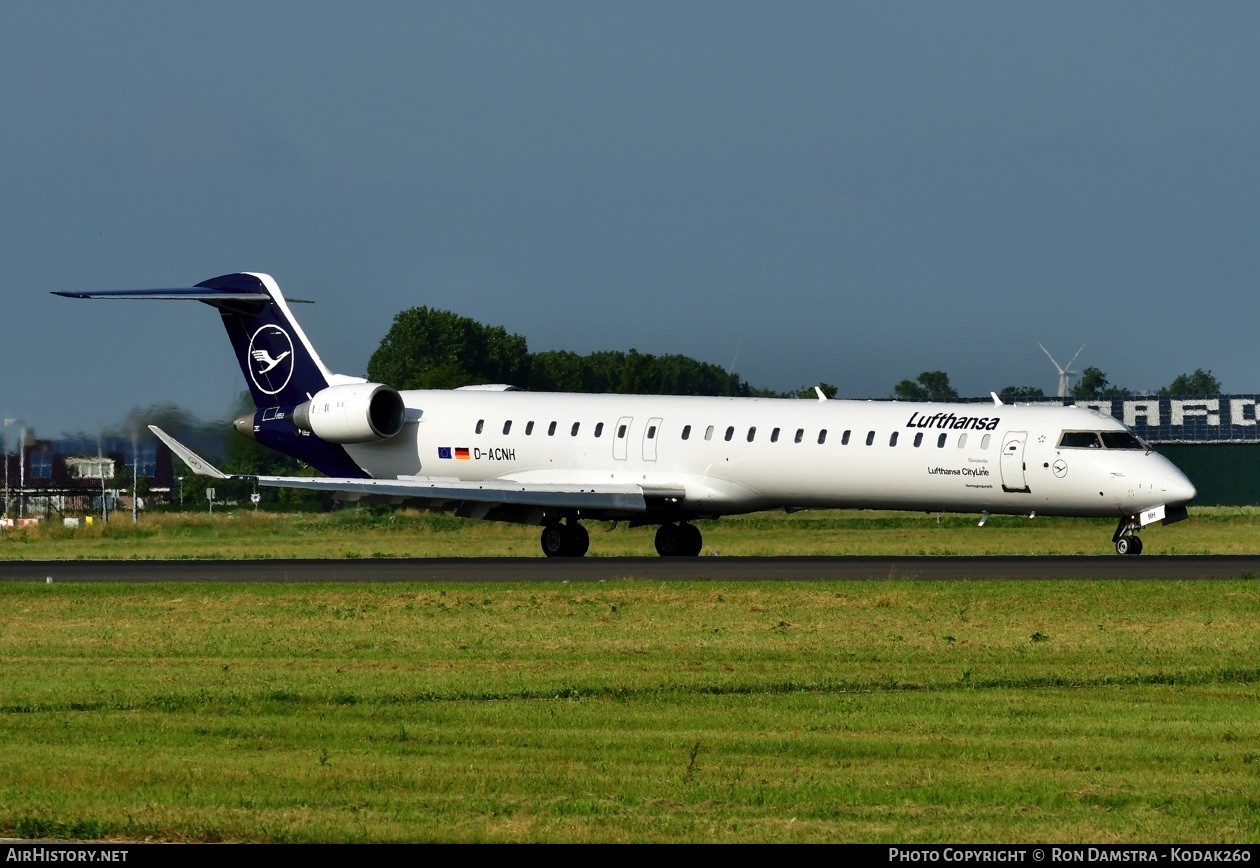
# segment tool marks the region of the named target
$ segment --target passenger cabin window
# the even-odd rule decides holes
[[[1109,449],[1121,449],[1144,450],[1148,448],[1139,438],[1127,431],[1105,431],[1100,433],[1105,447]]]
[[[825,442],[827,434],[827,429],[822,429],[819,434],[817,443],[821,445]]]
[[[552,421],[548,428],[548,436],[554,436],[557,426],[557,421]]]
[[[654,439],[656,434],[657,428],[654,424],[648,428],[647,433],[647,439]]]
[[[795,443],[800,443],[803,441],[804,429],[797,429],[795,436]]]
[[[770,439],[771,443],[776,443],[778,440],[781,428],[776,427],[772,431]]]
[[[891,447],[896,446],[898,441],[899,436],[899,432],[895,431],[890,434],[889,445]]]
[[[605,424],[601,422],[597,423],[594,431],[594,435],[596,438],[600,438]]]
[[[756,427],[754,426],[749,428],[747,435],[747,441],[751,443],[754,441],[756,431]]]
[[[734,426],[728,426],[725,433],[724,438],[728,442],[732,440],[734,432]]]
[[[967,435],[964,431],[964,433],[960,434],[958,442],[958,448],[964,448],[967,441]]]
[[[691,427],[690,425],[685,425],[682,431],[681,440],[688,440],[690,435]]]
[[[475,429],[475,434],[480,434],[483,432],[484,424],[484,419],[480,419],[476,424]]]
[[[1102,444],[1098,436],[1095,432],[1075,432],[1069,431],[1062,434],[1059,444],[1059,448],[1101,448]]]
[[[945,433],[941,433],[938,437],[937,444],[938,448],[944,448],[946,442],[947,436]]]
[[[622,424],[618,426],[617,436],[620,440],[626,437],[627,429],[627,425]]]
[[[875,431],[869,431],[866,438],[865,442],[867,446],[873,445],[875,435]]]
[[[988,450],[991,440],[991,434],[986,434],[982,436],[981,445],[981,450]]]
[[[571,436],[577,436],[579,431],[580,423],[578,422],[574,422],[571,428]]]
[[[841,445],[848,445],[850,441],[851,430],[845,430],[842,435],[841,440]]]
[[[710,425],[711,426],[707,426],[706,432],[704,438],[707,442],[711,440],[714,432],[714,426]]]
[[[506,420],[503,426],[502,433],[505,435],[509,435],[512,424],[512,420]]]
[[[534,421],[530,420],[532,421],[527,422],[525,432],[527,436],[532,435],[534,425]]]
[[[923,439],[923,432],[917,432],[914,439],[913,444],[916,448],[920,447],[922,443]]]

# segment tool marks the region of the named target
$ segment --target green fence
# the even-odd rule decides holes
[[[1260,444],[1204,444],[1200,445],[1158,445],[1156,450],[1166,456],[1180,468],[1196,486],[1198,492],[1194,505],[1260,505]]]

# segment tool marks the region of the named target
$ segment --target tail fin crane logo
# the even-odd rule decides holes
[[[251,354],[255,360],[261,365],[267,365],[258,372],[260,376],[269,372],[282,362],[286,357],[290,355],[289,351],[284,352],[277,358],[272,358],[267,350],[254,350]]]
[[[258,329],[250,339],[247,362],[251,379],[260,392],[267,395],[277,395],[287,386],[293,374],[294,364],[292,339],[284,329],[274,324],[267,324]]]

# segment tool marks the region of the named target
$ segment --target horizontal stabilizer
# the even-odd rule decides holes
[[[144,300],[178,300],[201,301],[213,306],[227,302],[264,304],[272,300],[272,296],[263,291],[216,290],[203,287],[186,288],[100,291],[93,292],[54,291],[50,293],[62,297],[83,299]],[[313,303],[304,299],[286,298],[287,303]]]
[[[153,300],[185,300],[202,301],[213,304],[226,301],[264,303],[271,300],[266,292],[215,291],[202,288],[183,288],[178,289],[125,290],[119,291],[87,292],[72,292],[60,291],[51,293],[63,297],[86,299]]]

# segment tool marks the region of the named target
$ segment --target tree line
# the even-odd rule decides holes
[[[950,385],[948,374],[941,371],[925,371],[913,380],[905,379],[894,385],[892,397],[901,400],[947,400],[960,398],[957,390]],[[1171,395],[1202,396],[1220,394],[1223,390],[1220,382],[1211,372],[1200,368],[1191,373],[1180,374],[1168,385],[1157,390],[1156,394],[1163,396]],[[1070,391],[1070,396],[1078,399],[1124,397],[1135,395],[1131,390],[1111,384],[1105,372],[1096,367],[1087,367],[1081,373],[1080,378]],[[999,399],[1007,403],[1047,397],[1041,388],[1028,386],[1007,386],[998,392]]]
[[[488,326],[452,312],[417,306],[399,313],[367,365],[367,379],[402,389],[447,389],[470,385],[501,383],[532,391],[644,394],[702,395],[733,397],[791,397],[816,395],[812,385],[786,393],[752,387],[732,371],[679,354],[656,355],[630,351],[597,351],[585,355],[563,350],[531,353],[523,336],[507,332],[502,326]],[[832,398],[838,390],[828,383],[821,386]]]

